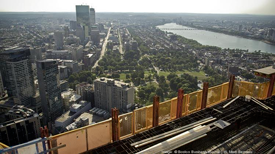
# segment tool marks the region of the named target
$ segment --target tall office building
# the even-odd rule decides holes
[[[42,117],[35,113],[36,114],[32,115],[15,119],[11,120],[1,124],[0,127],[0,142],[1,142],[10,146],[14,146],[15,145],[20,144],[39,138],[41,135],[39,128],[41,127],[40,121]]]
[[[90,8],[90,26],[91,26],[95,25],[96,21],[95,23],[95,9],[94,8]]]
[[[134,103],[134,88],[125,83],[120,81],[116,81],[113,79],[103,78],[99,78],[101,79],[97,79],[94,81],[95,97],[95,107],[97,107],[109,111],[107,112],[111,112],[111,108],[117,107],[120,111],[126,112],[131,108]]]
[[[70,34],[69,27],[68,26],[64,26],[64,36],[65,38],[69,37],[69,32]]]
[[[75,21],[70,21],[70,29],[72,30],[76,30],[77,24],[77,22]]]
[[[59,50],[63,49],[63,44],[64,46],[63,41],[63,36],[62,32],[58,31],[54,32],[54,37],[56,49]]]
[[[42,61],[37,61],[37,73],[38,79],[39,89],[41,100],[41,105],[45,121],[44,120],[45,123],[52,122],[63,113],[63,106],[61,98],[61,94],[59,82],[58,67],[58,62],[53,60],[40,60]]]
[[[15,103],[18,104],[22,104],[26,106],[30,105],[31,104],[32,96],[34,96],[35,92],[34,87],[34,82],[32,68],[30,60],[30,49],[26,48],[13,47],[5,50],[0,53],[0,67],[5,87],[7,88],[7,92],[10,97],[13,97]]]
[[[90,23],[90,14],[89,5],[76,5],[76,17],[77,23],[81,25],[81,28],[82,26],[84,30],[84,34],[85,38],[89,37]]]
[[[99,30],[91,30],[91,42],[92,40],[94,45],[98,45],[100,43],[100,39]]]

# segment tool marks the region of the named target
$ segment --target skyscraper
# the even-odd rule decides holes
[[[70,21],[70,29],[72,30],[76,30],[77,24],[77,22],[75,21]]]
[[[51,122],[52,122],[63,113],[63,105],[61,99],[61,94],[59,82],[58,68],[58,64],[57,61],[51,60],[40,60],[42,61],[37,61],[37,73],[38,79],[39,89],[41,100],[41,104],[44,117],[46,123]]]
[[[30,49],[26,48],[13,47],[5,50],[0,53],[0,67],[5,85],[7,89],[8,95],[13,98],[16,104],[22,104],[26,106],[30,105],[31,103],[32,97],[35,93],[34,86],[34,82],[32,69],[30,59]]]
[[[58,31],[54,32],[54,37],[56,49],[59,50],[63,49],[63,44],[64,46],[63,41],[63,36],[62,32]]]
[[[95,25],[96,21],[95,23],[95,9],[94,8],[90,8],[90,26],[91,26]]]
[[[90,18],[89,5],[76,5],[76,17],[77,23],[81,25],[81,28],[82,26],[84,30],[84,34],[85,38],[89,37],[90,23]]]

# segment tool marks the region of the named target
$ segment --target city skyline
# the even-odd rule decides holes
[[[76,0],[62,1],[64,0],[56,1],[51,0],[47,1],[27,0],[23,0],[19,2],[15,0],[5,1],[7,0],[0,0],[1,5],[0,8],[0,12],[75,12],[75,5],[88,5],[91,7],[96,8],[97,12],[129,12],[164,13],[199,13],[222,14],[248,14],[271,15],[275,15],[275,0],[253,0],[252,4],[251,1],[247,0],[237,1],[239,0],[215,0],[201,1],[203,0],[185,1],[173,0],[168,3],[163,1],[147,1],[143,0],[133,3],[125,0],[113,1],[108,1],[106,6],[106,2],[99,1],[95,1],[91,2],[87,0],[78,1]]]

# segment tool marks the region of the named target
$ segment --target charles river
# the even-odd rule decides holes
[[[257,40],[248,39],[236,36],[226,35],[228,34],[219,33],[203,30],[165,30],[165,31],[174,33],[175,34],[182,36],[186,38],[195,40],[204,45],[206,45],[217,46],[223,48],[240,49],[249,50],[249,52],[252,52],[256,50],[260,50],[263,52],[275,53],[275,45],[271,45]],[[168,23],[168,24],[157,26],[157,27],[161,29],[166,28],[183,28],[194,29],[194,28],[178,25],[174,23]]]

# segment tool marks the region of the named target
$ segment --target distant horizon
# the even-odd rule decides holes
[[[191,0],[172,0],[168,1],[154,0],[141,0],[137,1],[121,0],[114,1],[110,0],[102,1],[96,0],[92,1],[88,0],[49,0],[45,1],[41,0],[0,0],[0,12],[75,12],[75,5],[88,5],[93,8],[94,8],[96,12],[109,13],[113,13],[117,12],[122,13],[182,13],[207,14],[240,14],[263,15],[275,15],[275,0]]]
[[[217,15],[248,15],[265,16],[275,16],[275,14],[253,14],[237,13],[196,13],[180,12],[95,12],[98,13],[133,13],[140,14],[144,13],[149,14],[200,14]],[[42,11],[21,11],[23,12],[17,11],[19,12],[11,11],[0,11],[0,13],[12,13],[10,14],[15,13],[77,13],[75,12],[68,12],[70,11],[66,12],[65,11],[63,12],[58,12]]]

